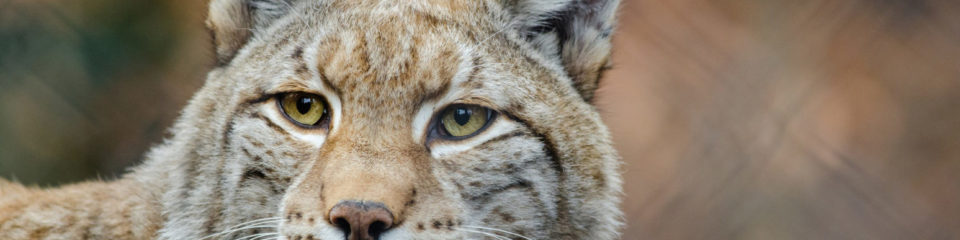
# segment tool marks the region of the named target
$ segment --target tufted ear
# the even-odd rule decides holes
[[[268,27],[272,22],[286,14],[292,6],[291,0],[210,0],[209,12],[206,24],[212,35],[216,48],[218,64],[223,65],[227,64],[241,47],[254,35]]]
[[[616,10],[620,0],[521,0],[517,1],[508,1],[508,6],[516,15],[519,30],[538,50],[549,56],[560,59],[565,69],[573,81],[574,86],[586,101],[591,101],[598,84],[602,72],[609,68],[609,62],[611,47],[611,34],[614,29]]]

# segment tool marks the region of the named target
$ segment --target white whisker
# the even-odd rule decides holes
[[[232,231],[239,231],[251,229],[262,228],[271,228],[271,227],[275,228],[276,226],[276,224],[264,223],[265,224],[260,224],[247,226],[240,228],[229,230]]]
[[[466,229],[460,228],[455,228],[456,230],[461,231],[467,232],[476,233],[492,237],[499,240],[509,240],[509,239],[500,235],[493,233],[485,232],[477,230]]]
[[[263,233],[255,234],[251,235],[236,239],[237,240],[253,240],[260,239],[266,237],[274,236],[275,235],[279,235],[279,233],[273,232],[269,232],[267,233]]]
[[[531,238],[512,232],[501,229],[487,227],[477,226],[468,225],[465,225],[460,227],[479,229],[487,230],[505,233],[511,235],[516,236],[522,238],[526,240],[532,240]]]
[[[228,228],[220,232],[205,236],[199,239],[202,240],[207,239],[233,233],[240,231],[251,229],[276,227],[282,219],[281,217],[271,217],[267,218],[257,219],[235,225]]]
[[[265,239],[269,238],[276,239],[280,236],[279,233],[273,233],[275,234],[266,235],[259,237],[251,239],[249,240],[260,240],[261,238]]]
[[[482,44],[499,34],[506,30],[511,28],[513,25],[513,23],[509,23],[506,27],[501,28],[501,29],[480,41],[481,45]]]
[[[282,217],[267,217],[269,218],[264,218],[256,219],[231,226],[231,227],[227,229],[236,228],[238,228],[243,226],[246,225],[256,224],[262,222],[267,222],[278,221],[282,219]]]

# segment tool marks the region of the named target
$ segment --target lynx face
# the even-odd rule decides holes
[[[609,38],[616,1],[325,1],[213,0],[208,24],[215,36],[221,66],[212,71],[204,88],[196,95],[173,131],[177,134],[165,148],[188,148],[173,155],[157,149],[150,157],[192,160],[166,162],[171,185],[163,200],[167,220],[159,236],[174,239],[203,237],[228,238],[257,236],[290,239],[614,239],[620,226],[618,161],[607,132],[589,101],[609,55]]]

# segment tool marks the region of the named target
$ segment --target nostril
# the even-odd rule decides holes
[[[376,222],[371,223],[368,229],[368,235],[374,238],[379,238],[380,234],[386,231],[389,226],[384,222],[380,221],[376,221]]]
[[[336,218],[333,222],[335,226],[344,232],[344,235],[349,236],[351,231],[350,225],[347,219],[342,217],[338,218]]]

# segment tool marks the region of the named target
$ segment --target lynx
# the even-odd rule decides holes
[[[619,161],[607,130],[591,102],[602,73],[609,66],[610,42],[618,0],[519,0],[515,1],[427,0],[405,1],[211,0],[206,23],[214,39],[218,62],[170,130],[171,136],[146,154],[145,160],[120,179],[73,184],[56,189],[35,189],[0,180],[0,239],[582,239],[617,239],[621,222]]]

